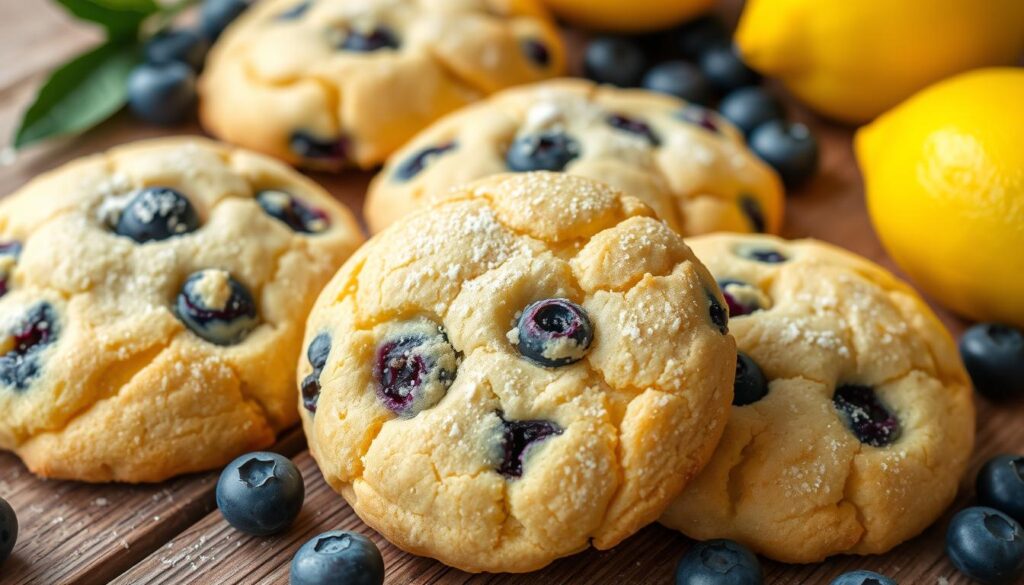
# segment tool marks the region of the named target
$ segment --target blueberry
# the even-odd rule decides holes
[[[837,388],[833,396],[833,404],[844,420],[847,426],[860,442],[875,447],[887,446],[898,440],[901,434],[901,426],[897,417],[881,402],[873,388],[860,385],[842,385]]]
[[[729,318],[747,315],[761,309],[760,305],[755,295],[741,295],[742,291],[754,289],[751,285],[741,281],[730,279],[718,281],[718,283],[728,308]]]
[[[311,413],[315,413],[321,389],[320,377],[325,366],[331,349],[331,339],[329,334],[322,332],[315,337],[307,349],[307,358],[313,370],[302,382],[300,388],[304,407]]]
[[[976,489],[979,502],[983,505],[997,509],[1010,516],[1019,522],[1024,523],[1024,456],[1010,455],[1000,455],[989,460],[980,471],[976,480]]]
[[[227,26],[245,11],[249,7],[249,2],[245,0],[204,0],[200,10],[199,21],[199,28],[204,37],[212,41],[217,39]]]
[[[177,297],[175,311],[179,319],[194,333],[203,339],[211,343],[224,346],[237,344],[243,340],[259,323],[255,301],[247,288],[223,270],[208,269],[193,273],[186,280]]]
[[[593,327],[584,309],[570,300],[562,298],[539,300],[531,304],[522,311],[517,323],[517,347],[520,354],[529,360],[540,365],[550,367],[559,367],[575,363],[584,357],[593,340]]]
[[[303,1],[298,3],[282,12],[277,15],[276,19],[279,21],[287,21],[296,20],[302,17],[307,11],[310,8],[311,2],[307,1]]]
[[[4,345],[10,349],[0,356],[0,383],[18,390],[25,390],[40,372],[39,353],[56,341],[59,334],[59,324],[56,312],[49,303],[39,302],[28,309],[26,313],[6,334],[7,341]]]
[[[748,220],[752,229],[756,233],[764,233],[766,230],[766,222],[760,202],[753,196],[744,194],[739,197],[738,202],[741,211]]]
[[[710,104],[713,99],[713,92],[711,86],[703,74],[695,65],[682,61],[669,61],[655,66],[646,72],[642,81],[643,87],[650,90],[674,96],[689,102],[704,105]]]
[[[946,552],[951,561],[962,574],[984,585],[1016,585],[1024,575],[1024,529],[1014,519],[992,508],[972,507],[961,511],[952,520],[946,535]]]
[[[575,139],[560,131],[550,130],[535,134],[531,134],[517,137],[510,146],[506,155],[506,163],[509,169],[516,172],[539,171],[563,171],[569,163],[580,155],[581,147]]]
[[[729,314],[714,295],[708,290],[707,295],[709,306],[709,316],[712,322],[723,335],[728,333],[728,326]]]
[[[302,476],[297,467],[287,457],[271,452],[254,452],[240,456],[227,465],[220,475],[216,488],[216,500],[218,508],[226,521],[237,530],[253,535],[264,536],[282,532],[292,524],[300,512],[303,503],[305,492]]]
[[[712,47],[701,54],[698,65],[713,87],[723,94],[742,88],[758,84],[761,79],[760,75],[748,67],[742,60],[734,46],[730,45]]]
[[[561,427],[552,422],[540,420],[506,420],[502,412],[497,412],[502,424],[500,441],[501,453],[501,459],[497,471],[509,480],[521,477],[523,473],[524,460],[531,448],[540,443],[554,436],[560,435],[563,431]]]
[[[414,155],[398,164],[393,173],[393,179],[400,181],[407,181],[413,179],[418,175],[436,158],[456,148],[458,143],[452,141],[440,145],[427,147],[414,154]]]
[[[785,115],[781,102],[770,92],[760,87],[745,87],[729,93],[719,104],[719,113],[740,129],[748,137],[754,129],[766,122],[783,119]]]
[[[384,49],[397,49],[400,45],[398,38],[391,29],[384,27],[378,27],[368,31],[349,30],[339,48],[349,51],[358,52],[371,52]]]
[[[13,509],[6,500],[0,497],[0,566],[9,557],[15,545],[18,534],[18,522],[17,517]]]
[[[730,34],[722,20],[715,15],[709,14],[695,19],[684,24],[671,32],[671,43],[675,52],[687,59],[695,61],[699,58],[701,54],[710,49],[728,45],[730,41]]]
[[[660,139],[646,122],[619,114],[611,114],[606,118],[606,122],[614,128],[643,138],[652,146],[660,146]]]
[[[771,248],[761,247],[744,247],[737,250],[738,255],[746,259],[762,263],[773,264],[783,263],[788,261],[788,257],[781,252]]]
[[[188,199],[177,190],[167,187],[148,187],[138,192],[121,211],[113,228],[115,233],[141,243],[159,241],[193,232],[199,228],[199,217]]]
[[[799,187],[815,174],[818,167],[818,143],[808,127],[800,123],[788,124],[780,120],[765,122],[753,130],[750,137],[750,148],[761,158],[776,170],[787,188],[792,189]]]
[[[521,41],[521,47],[524,55],[533,63],[539,67],[545,69],[549,67],[551,63],[551,56],[550,51],[544,43],[534,38],[528,38]]]
[[[692,104],[679,111],[676,117],[681,121],[699,126],[711,132],[717,133],[721,133],[720,127],[714,115],[710,109]]]
[[[338,166],[345,162],[349,146],[347,139],[343,137],[336,139],[322,139],[304,131],[296,131],[291,136],[289,142],[290,150],[298,156],[308,161],[322,164],[326,166]]]
[[[320,534],[305,543],[296,553],[291,563],[289,579],[290,585],[382,585],[384,581],[385,568],[383,557],[374,543],[362,535],[352,532],[334,530]]]
[[[186,64],[194,70],[199,70],[202,66],[209,46],[208,41],[197,32],[191,29],[180,28],[161,31],[149,39],[144,46],[144,57],[147,62],[154,65],[162,65],[173,62],[178,62]]]
[[[832,585],[899,585],[892,579],[874,572],[862,570],[841,574],[829,584]]]
[[[11,286],[10,279],[12,275],[13,268],[20,256],[22,248],[22,244],[14,239],[10,241],[0,241],[0,297],[4,296],[9,291]]]
[[[183,121],[191,109],[196,97],[195,74],[189,66],[180,62],[173,61],[160,65],[144,63],[135,67],[130,74],[128,81],[128,103],[132,112],[141,120],[158,125],[170,125]]]
[[[282,222],[294,231],[306,234],[313,234],[322,232],[328,228],[330,223],[326,213],[303,202],[291,194],[281,190],[270,189],[261,191],[256,196],[257,203],[266,213]]]
[[[456,376],[457,357],[454,349],[438,326],[428,322],[406,324],[399,333],[385,338],[378,348],[373,372],[378,398],[385,407],[401,416],[410,417],[437,404],[444,396]]]
[[[1024,397],[1024,332],[1009,326],[991,323],[979,323],[970,328],[960,337],[959,346],[961,356],[977,391],[988,398],[995,400],[1003,400]]]
[[[605,83],[625,87],[634,87],[639,85],[646,68],[646,58],[641,47],[626,39],[615,37],[598,37],[587,44],[584,55],[584,69],[586,77],[600,83]]]
[[[743,406],[757,402],[767,395],[769,391],[768,381],[758,364],[744,352],[738,352],[735,376],[735,388],[733,406]]]
[[[676,570],[676,585],[759,585],[763,583],[762,570],[758,559],[751,551],[734,541],[722,539],[696,543],[680,561]]]

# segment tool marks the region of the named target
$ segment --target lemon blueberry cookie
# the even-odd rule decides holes
[[[816,562],[836,553],[879,554],[920,533],[937,519],[954,498],[974,443],[974,414],[970,386],[953,341],[932,312],[909,287],[878,266],[852,254],[813,240],[786,241],[764,236],[710,235],[687,240],[719,280],[731,315],[731,329],[739,348],[732,415],[713,459],[661,519],[663,523],[698,539],[727,538],[739,541],[766,556],[785,562]]]
[[[293,373],[300,355],[304,321],[320,289],[362,239],[350,213],[319,187],[277,161],[194,137],[138,142],[70,163],[38,178],[0,203],[0,227],[3,294],[0,300],[0,447],[15,451],[32,471],[44,476],[92,481],[157,481],[181,473],[217,467],[242,452],[272,444],[276,432],[297,421]]]
[[[298,378],[309,446],[325,477],[367,523],[402,548],[468,571],[531,571],[589,546],[608,549],[656,518],[706,461],[719,437],[730,402],[735,353],[723,300],[712,278],[680,238],[638,201],[595,181],[555,172],[493,176],[464,188],[449,199],[400,220],[356,252],[324,290],[310,315]]]
[[[778,232],[782,222],[783,194],[777,175],[745,146],[742,136],[732,125],[709,110],[657,93],[600,86],[581,80],[556,80],[505,91],[485,101],[448,116],[430,127],[395,154],[371,186],[365,211],[372,231],[377,231],[403,215],[461,183],[492,174],[511,171],[562,171],[600,180],[644,200],[668,225],[687,236],[721,230],[744,232]]]
[[[213,48],[199,84],[201,121],[206,129],[218,137],[306,167],[335,170],[350,164],[366,168],[381,164],[387,156],[434,119],[503,88],[559,75],[564,67],[563,49],[557,30],[538,0],[267,0],[254,5],[229,28]]]

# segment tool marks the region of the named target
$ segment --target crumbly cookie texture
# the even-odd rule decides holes
[[[730,326],[741,352],[750,356],[768,380],[768,394],[752,404],[733,407],[729,423],[712,461],[660,520],[697,539],[731,538],[776,561],[804,563],[817,562],[833,554],[882,554],[932,525],[953,499],[973,447],[975,418],[969,381],[950,336],[922,300],[906,285],[874,263],[829,245],[811,240],[787,241],[763,236],[711,235],[687,240],[699,257],[725,286],[726,301],[744,316],[733,315]],[[732,299],[728,291],[756,288],[761,295]]]
[[[393,155],[371,186],[365,212],[372,231],[379,231],[399,217],[446,194],[456,185],[497,173],[526,170],[561,171],[600,180],[641,199],[672,228],[686,236],[721,231],[778,233],[783,217],[784,194],[777,175],[747,148],[740,132],[715,113],[671,97],[642,90],[624,90],[583,81],[561,79],[508,90],[437,121]]]
[[[15,451],[32,471],[42,476],[89,481],[155,482],[177,474],[219,467],[241,452],[271,445],[276,432],[297,422],[293,374],[299,357],[304,321],[320,289],[363,239],[352,215],[321,188],[275,160],[198,138],[174,138],[135,143],[75,161],[41,176],[0,203],[0,254],[13,261],[3,280],[0,319],[0,448]],[[271,188],[291,195],[288,207],[266,206],[258,194]],[[303,233],[303,216],[323,222],[318,233]]]
[[[608,549],[656,518],[706,462],[720,436],[731,395],[736,344],[726,332],[724,304],[712,278],[681,239],[640,202],[595,181],[559,173],[527,173],[492,177],[463,188],[449,199],[400,220],[356,252],[324,290],[309,318],[306,334],[307,357],[298,370],[308,444],[325,477],[366,522],[402,548],[468,571],[525,572],[590,546]],[[574,351],[551,350],[571,337]]]
[[[374,167],[434,119],[503,88],[557,76],[564,70],[563,48],[557,29],[538,0],[265,0],[253,6],[229,28],[212,49],[199,84],[201,122],[206,129],[218,137],[304,167],[333,170],[347,166]]]

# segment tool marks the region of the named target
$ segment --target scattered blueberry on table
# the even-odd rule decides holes
[[[380,585],[384,582],[385,568],[383,558],[375,544],[365,536],[352,532],[335,530],[320,534],[306,542],[296,553],[291,562],[289,580],[290,585]]]
[[[729,94],[720,102],[719,109],[721,115],[731,122],[748,136],[759,126],[771,121],[784,119],[785,115],[781,101],[770,92],[763,88],[757,86],[742,88]]]
[[[209,42],[195,30],[183,28],[169,29],[157,33],[147,41],[143,48],[145,61],[154,65],[163,65],[173,62],[180,62],[197,71],[201,68],[209,47]]]
[[[979,323],[968,329],[960,338],[959,345],[961,356],[977,391],[985,397],[995,400],[1004,400],[1024,397],[1024,332],[1010,326],[992,323]]]
[[[897,582],[890,578],[875,572],[862,570],[842,574],[829,583],[832,585],[898,585]]]
[[[191,110],[196,98],[196,79],[194,71],[187,65],[178,61],[171,61],[163,64],[144,63],[136,67],[131,73],[128,80],[128,104],[133,113],[142,120],[159,125],[171,125],[183,121]]]
[[[211,41],[216,40],[228,25],[248,8],[249,4],[246,0],[205,0],[200,8],[199,29],[204,36]]]
[[[291,525],[301,510],[305,493],[302,477],[296,466],[287,457],[271,452],[253,452],[238,457],[222,471],[216,487],[216,500],[218,508],[227,522],[236,529],[249,534],[264,536],[281,532]]]
[[[18,534],[18,522],[17,517],[13,509],[7,501],[0,497],[0,566],[9,557],[15,545]]]
[[[952,520],[946,535],[946,550],[950,560],[960,572],[982,585],[1018,585],[1024,577],[1024,530],[1017,521],[997,510],[985,507],[972,507],[959,512]]]
[[[990,459],[981,469],[976,479],[976,490],[978,499],[981,504],[998,510],[1012,517],[1020,523],[1024,524],[1024,456],[1003,454]]]
[[[597,82],[610,84],[622,87],[634,87],[639,85],[643,77],[647,64],[647,60],[643,50],[639,45],[627,39],[616,37],[598,37],[589,42],[585,49],[584,58],[584,69],[587,77]]]
[[[738,543],[724,539],[696,543],[677,565],[675,585],[759,585],[763,583],[762,569],[756,555]]]
[[[746,87],[757,85],[761,80],[761,76],[744,63],[734,46],[729,45],[715,47],[703,52],[699,59],[699,66],[711,84],[723,93],[734,91]]]
[[[685,61],[670,61],[656,65],[648,70],[644,76],[642,82],[643,87],[650,90],[675,96],[688,102],[707,106],[713,101],[714,91],[704,74],[694,65]]]
[[[779,120],[774,120],[760,125],[753,130],[749,140],[751,149],[778,172],[787,189],[795,189],[803,184],[814,175],[818,167],[819,158],[817,141],[808,127],[800,123],[789,123]]]

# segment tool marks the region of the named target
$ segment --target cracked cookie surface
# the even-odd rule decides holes
[[[309,350],[297,373],[304,390],[302,418],[311,450],[327,480],[367,523],[404,549],[468,571],[526,572],[590,546],[607,549],[658,517],[710,455],[726,421],[735,360],[735,343],[711,314],[725,305],[710,275],[677,234],[655,218],[645,205],[596,181],[559,173],[524,173],[492,177],[461,189],[451,198],[402,219],[358,250],[321,294],[308,320],[305,343]]]
[[[317,185],[275,160],[196,137],[138,142],[75,161],[39,177],[0,203],[0,240],[20,243],[7,272],[7,289],[0,300],[0,447],[15,451],[34,473],[49,477],[94,481],[158,481],[174,475],[221,466],[237,454],[272,444],[276,432],[297,422],[293,374],[299,357],[304,321],[321,287],[363,239],[350,213]],[[271,191],[317,213],[316,233],[297,230],[259,204],[258,194]]]
[[[698,539],[727,538],[737,540],[763,555],[785,562],[813,563],[835,554],[873,554],[885,552],[929,527],[952,501],[972,450],[975,418],[969,381],[950,335],[914,291],[875,263],[814,240],[787,241],[765,236],[711,235],[687,240],[721,283],[729,306],[735,308],[729,325],[740,351],[750,359],[737,376],[737,397],[741,386],[763,385],[744,405],[735,407],[714,458],[661,518],[661,522]],[[763,377],[749,375],[755,368]]]
[[[200,118],[204,127],[218,137],[301,166],[330,170],[351,166],[372,168],[435,119],[503,88],[561,75],[564,65],[563,49],[557,30],[538,0],[267,0],[254,5],[228,29],[213,48],[199,83]]]
[[[561,79],[507,90],[437,121],[393,155],[371,186],[365,212],[372,231],[378,231],[401,216],[445,194],[454,186],[499,172],[537,170],[562,171],[603,181],[640,199],[675,230],[687,236],[716,231],[777,233],[781,226],[784,201],[782,187],[776,174],[747,148],[740,133],[724,119],[707,110],[661,94],[596,85],[586,81]]]

